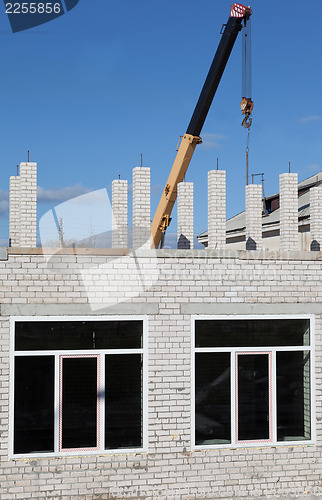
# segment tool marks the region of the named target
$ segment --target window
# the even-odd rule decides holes
[[[192,441],[194,447],[233,446],[286,443],[312,442],[313,438],[313,386],[313,317],[228,317],[198,317],[193,318],[194,339],[193,360],[194,393],[192,405],[192,419],[194,423]]]
[[[14,318],[12,322],[12,364],[11,387],[12,393],[11,424],[11,448],[13,456],[94,453],[110,450],[144,449],[144,385],[144,370],[143,365],[145,334],[145,320],[141,318],[124,319],[120,318],[68,318],[29,319]]]

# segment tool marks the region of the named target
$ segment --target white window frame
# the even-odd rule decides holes
[[[306,445],[311,445],[316,443],[315,367],[315,316],[308,314],[291,315],[287,314],[273,315],[193,315],[191,318],[191,392],[191,444],[192,450],[227,448],[266,447]],[[230,389],[231,401],[231,442],[223,444],[212,444],[199,445],[195,443],[195,353],[224,352],[231,352],[231,385]],[[195,323],[199,320],[266,320],[299,319],[308,319],[310,322],[310,344],[307,346],[276,346],[246,347],[241,346],[235,347],[214,347],[206,348],[195,347]],[[245,441],[237,441],[236,416],[236,382],[235,378],[236,368],[236,359],[238,355],[244,353],[271,353],[271,382],[272,412],[271,416],[272,434],[272,439],[267,440]],[[310,351],[310,383],[311,439],[299,441],[277,441],[276,382],[276,351]]]
[[[27,459],[36,458],[93,455],[99,455],[122,454],[147,452],[147,420],[148,416],[147,399],[148,338],[148,319],[146,315],[108,316],[15,316],[10,318],[10,370],[9,431],[9,458],[13,459],[22,458]],[[101,405],[100,412],[98,419],[100,427],[98,431],[99,441],[97,449],[77,449],[73,451],[60,451],[60,410],[59,406],[60,396],[60,362],[62,357],[81,356],[87,357],[96,356],[100,357],[100,390],[105,394],[105,357],[109,354],[142,354],[142,447],[108,449],[104,449],[104,426],[105,420],[104,405]],[[14,357],[19,356],[38,356],[50,355],[55,357],[54,391],[55,395],[54,400],[55,413],[54,418],[54,452],[43,452],[14,454],[14,392],[15,368]],[[38,350],[30,351],[15,351],[15,322],[63,322],[100,321],[104,322],[117,321],[132,321],[142,321],[143,328],[141,348],[119,349],[63,350],[45,351]]]

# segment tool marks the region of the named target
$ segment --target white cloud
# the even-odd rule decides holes
[[[222,146],[221,142],[228,139],[228,137],[222,134],[208,133],[203,133],[202,136],[202,141],[203,141],[200,147],[203,149],[211,150],[214,149],[220,149]]]
[[[78,183],[73,186],[60,187],[49,189],[45,189],[40,186],[38,186],[37,190],[37,194],[38,202],[63,202],[79,196],[87,193],[93,190],[85,187],[80,183]]]
[[[322,116],[318,115],[310,115],[312,116],[302,117],[300,120],[301,123],[307,123],[315,121],[319,121],[322,120]]]

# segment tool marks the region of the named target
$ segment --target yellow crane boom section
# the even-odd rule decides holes
[[[186,134],[183,137],[178,150],[166,184],[153,219],[151,225],[151,248],[158,248],[163,234],[171,221],[170,217],[172,209],[177,197],[177,187],[178,183],[182,182],[184,178],[192,157],[197,144],[201,143],[202,141],[200,137]]]

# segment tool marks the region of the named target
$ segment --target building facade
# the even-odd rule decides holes
[[[33,498],[78,499],[145,498],[249,498],[321,494],[322,446],[322,285],[321,251],[204,249],[164,250],[146,249],[143,244],[138,250],[65,248],[55,249],[15,246],[2,250],[0,264],[1,405],[0,418],[1,437],[0,454],[1,500]],[[178,237],[186,231],[182,223]]]

